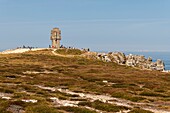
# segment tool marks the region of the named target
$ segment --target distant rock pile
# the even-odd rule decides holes
[[[86,54],[86,57],[91,58],[95,58],[101,60],[105,62],[114,62],[120,65],[125,65],[134,67],[138,67],[142,69],[156,70],[160,71],[164,71],[165,67],[164,63],[163,61],[159,59],[155,62],[153,62],[151,57],[147,58],[144,57],[146,56],[140,55],[131,55],[133,54],[125,55],[124,53],[120,52],[114,52],[104,53],[88,52],[88,54]]]
[[[154,70],[163,71],[165,68],[164,62],[163,61],[159,59],[155,62],[152,62],[152,58],[150,57],[146,59],[145,56],[141,55],[134,55],[130,54],[126,56],[126,64],[127,66],[140,67],[142,69],[147,69]]]

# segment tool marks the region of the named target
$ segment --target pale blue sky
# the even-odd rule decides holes
[[[59,27],[62,31],[62,44],[66,46],[72,46],[80,48],[91,48],[91,50],[100,51],[138,51],[142,50],[157,51],[169,51],[170,45],[170,0],[0,0],[0,49],[5,49],[14,48],[18,46],[27,45],[31,46],[46,47],[51,43],[49,39],[50,35],[50,30],[54,27]]]

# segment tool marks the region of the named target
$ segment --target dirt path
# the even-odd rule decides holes
[[[16,49],[6,50],[2,52],[0,52],[0,54],[11,54],[18,53],[22,53],[30,51],[36,51],[45,49],[47,48],[36,48],[32,49],[26,48],[18,48],[20,49]]]
[[[83,93],[79,93],[71,91],[67,89],[59,89],[52,87],[53,88],[47,87],[45,87],[37,85],[37,87],[40,87],[38,88],[54,91],[59,91],[59,92],[71,95],[77,95],[77,96],[82,98],[85,99],[90,100],[88,101],[92,102],[96,100],[98,100],[104,103],[115,104],[113,105],[124,106],[129,108],[133,108],[138,107],[145,110],[151,111],[155,113],[170,113],[170,111],[163,109],[157,108],[162,105],[160,104],[147,103],[133,102],[128,100],[117,98],[112,97],[108,95],[99,95]],[[81,101],[74,101],[66,100],[62,101],[64,100],[59,100],[59,99],[55,97],[51,97],[50,99],[59,104],[65,106],[75,106],[79,107],[78,104]]]
[[[78,57],[83,57],[85,55],[81,54],[83,55],[65,55],[59,54],[55,52],[57,49],[55,49],[51,52],[56,56],[65,57],[69,58]]]
[[[102,102],[107,103],[114,104],[120,106],[125,106],[131,108],[133,108],[137,106],[138,107],[142,109],[151,111],[155,113],[170,113],[170,111],[162,109],[159,109],[158,106],[162,106],[160,104],[156,104],[144,103],[132,102],[127,100],[116,98],[110,97],[112,96],[102,95],[87,94],[83,93],[78,93],[67,90],[60,89],[56,89],[59,91],[63,93],[74,95],[77,95],[86,99],[90,99],[92,101],[98,100]]]

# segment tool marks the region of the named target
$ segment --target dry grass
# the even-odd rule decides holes
[[[14,99],[9,101],[4,100],[4,101],[0,103],[0,109],[6,109],[6,104],[3,103],[8,103],[11,101],[16,101],[15,99],[30,98],[38,98],[40,101],[36,107],[30,107],[30,105],[25,105],[24,107],[27,111],[32,112],[36,109],[41,109],[38,106],[48,105],[52,113],[54,108],[49,106],[53,105],[47,99],[48,96],[54,96],[58,97],[62,99],[67,99],[71,98],[67,95],[62,94],[58,92],[52,92],[34,87],[34,85],[41,85],[51,87],[64,87],[68,88],[73,91],[84,92],[99,94],[108,94],[114,97],[121,98],[137,102],[160,102],[167,103],[170,99],[170,74],[153,71],[146,71],[140,70],[125,66],[120,66],[114,63],[109,63],[103,62],[96,60],[91,60],[80,57],[72,58],[59,57],[52,54],[50,50],[42,50],[44,51],[30,52],[19,54],[14,54],[0,55],[0,92],[14,94]],[[58,73],[51,73],[47,74],[43,73],[39,74],[23,74],[27,71],[42,72],[47,71],[54,72]],[[109,83],[103,83],[102,80],[107,80]],[[19,93],[22,91],[27,91],[24,93]],[[8,84],[16,84],[14,85],[6,85]]]
[[[58,49],[56,52],[56,53],[64,55],[80,55],[84,53],[85,53],[85,52],[78,49],[66,49],[62,48],[64,49]]]

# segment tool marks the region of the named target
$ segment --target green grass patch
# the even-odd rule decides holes
[[[136,108],[134,109],[127,113],[154,113],[152,112],[147,110],[139,109]]]
[[[62,113],[60,112],[56,109],[56,108],[48,106],[49,105],[37,105],[33,106],[30,106],[26,108],[26,113]]]
[[[84,52],[78,49],[59,49],[55,51],[56,53],[64,55],[80,55],[84,53]]]
[[[112,94],[112,97],[120,98],[128,100],[135,102],[139,102],[145,99],[145,98],[139,96],[135,96],[128,94],[127,94],[123,92],[116,92]]]
[[[104,103],[99,101],[96,101],[92,102],[82,102],[78,104],[82,106],[87,106],[100,110],[110,112],[119,112],[121,110],[128,110],[129,108],[123,106],[119,106],[106,103]]]
[[[9,106],[9,102],[5,100],[1,99],[0,100],[0,113],[11,113],[7,111],[6,111]]]
[[[4,88],[0,88],[0,92],[9,93],[11,94],[15,92],[15,90],[14,89]]]
[[[71,107],[61,107],[57,109],[59,109],[64,110],[71,113],[97,113],[94,111],[92,111],[85,108]]]
[[[115,88],[126,88],[131,86],[128,84],[113,84],[112,87]]]
[[[158,97],[167,97],[165,95],[158,93],[150,91],[142,91],[144,92],[140,93],[141,96],[145,96]]]

